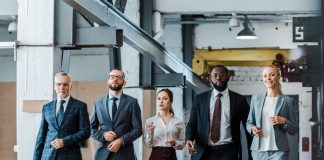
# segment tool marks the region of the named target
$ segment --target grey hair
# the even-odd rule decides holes
[[[65,76],[69,77],[70,81],[71,84],[72,82],[72,77],[69,73],[65,72],[61,71],[63,72],[59,72],[55,74],[55,78],[61,76]]]

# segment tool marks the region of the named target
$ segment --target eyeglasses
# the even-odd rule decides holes
[[[108,76],[110,80],[124,80],[124,77],[123,76],[109,75]]]
[[[70,85],[72,83],[55,83],[56,86],[60,86],[63,85],[61,86],[66,87]]]

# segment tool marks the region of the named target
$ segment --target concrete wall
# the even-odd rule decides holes
[[[17,15],[18,7],[18,3],[17,1],[19,0],[0,0],[0,17],[3,17],[7,18],[7,16],[12,15]]]

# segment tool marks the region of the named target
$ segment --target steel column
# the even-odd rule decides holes
[[[194,51],[194,46],[193,41],[194,43],[193,35],[194,35],[193,31],[194,29],[194,25],[192,24],[182,24],[182,46],[183,46],[182,50],[184,62],[185,63],[190,67],[192,68],[192,63]],[[187,87],[183,89],[183,97],[184,105],[182,105],[186,108],[191,108],[194,96],[193,90],[191,85],[188,85]],[[193,16],[187,15],[182,16],[183,19],[189,19]]]
[[[140,21],[140,25],[143,30],[150,35],[152,35],[152,19],[153,5],[153,1],[151,0],[140,0],[140,16],[141,14]],[[142,86],[144,88],[151,88],[153,87],[152,78],[152,65],[154,65],[149,57],[145,56],[142,54],[140,54],[140,86]]]

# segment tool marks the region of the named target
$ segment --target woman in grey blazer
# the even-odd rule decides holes
[[[296,118],[296,113],[295,109],[297,106],[297,102],[292,98],[281,93],[281,86],[279,82],[280,78],[280,74],[276,66],[268,66],[263,69],[262,75],[264,84],[267,89],[267,92],[259,95],[255,95],[252,97],[250,110],[246,126],[247,131],[253,135],[254,135],[251,147],[252,152],[252,156],[254,160],[266,160],[270,159],[281,160],[288,160],[289,147],[286,132],[290,134],[294,134],[298,131],[298,126]]]

